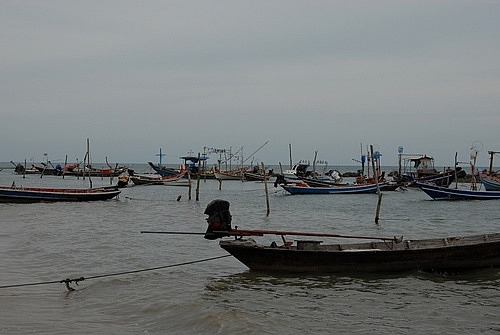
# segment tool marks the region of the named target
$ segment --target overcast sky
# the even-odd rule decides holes
[[[144,163],[157,160],[156,154],[161,146],[166,155],[164,162],[178,165],[182,154],[202,152],[204,147],[243,149],[243,155],[248,155],[267,142],[254,158],[267,164],[288,163],[290,142],[294,161],[314,158],[314,151],[331,165],[352,165],[360,155],[360,146],[374,145],[382,154],[382,165],[397,165],[397,148],[403,145],[405,153],[425,153],[434,157],[437,165],[451,165],[456,151],[461,161],[468,161],[471,144],[478,140],[485,146],[479,156],[479,164],[488,165],[487,150],[500,150],[500,1],[421,0],[411,1],[311,1],[278,0],[176,1],[34,1],[0,1],[0,161],[44,160],[44,152],[53,161],[83,159],[89,137],[93,160],[123,163]]]

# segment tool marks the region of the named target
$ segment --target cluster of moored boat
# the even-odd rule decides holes
[[[110,167],[106,168],[95,168],[89,165],[82,167],[80,163],[63,165],[58,164],[54,166],[49,160],[47,163],[40,163],[40,165],[31,164],[29,167],[20,163],[15,163],[11,161],[11,163],[15,166],[14,170],[16,174],[24,175],[29,174],[49,175],[64,176],[76,176],[81,177],[85,176],[106,177],[116,177],[127,171],[127,167],[123,166]]]
[[[388,237],[358,236],[320,233],[262,230],[244,230],[232,228],[228,201],[215,200],[206,207],[208,227],[205,237],[209,239],[223,238],[220,242],[220,246],[251,269],[258,271],[339,273],[362,272],[438,271],[451,272],[500,266],[500,233],[485,234],[470,236],[457,236],[420,240],[407,240],[402,237]],[[258,168],[252,170],[240,168],[232,171],[202,170],[196,165],[182,166],[177,170],[149,164],[160,176],[137,175],[130,169],[109,169],[107,176],[119,175],[118,186],[83,189],[70,189],[18,187],[14,184],[0,187],[0,201],[18,202],[55,201],[87,201],[112,199],[120,194],[119,186],[126,186],[130,180],[136,185],[170,185],[183,186],[190,185],[191,178],[213,178],[221,180],[265,180],[274,179],[274,184],[293,194],[319,194],[374,193],[404,187],[416,186],[434,199],[500,199],[500,177],[492,169],[492,160],[489,170],[474,174],[470,189],[461,189],[451,186],[453,182],[466,173],[460,168],[450,169],[441,172],[431,169],[418,169],[413,173],[398,173],[389,182],[379,169],[374,168],[372,178],[364,177],[363,169],[352,183],[344,183],[341,174],[335,170],[319,173],[308,169],[308,164],[299,164],[278,174]],[[322,241],[306,239],[312,237],[331,237],[351,239],[368,239],[372,242],[322,245]],[[268,246],[256,243],[251,236],[276,235],[281,237],[282,246],[274,242]],[[415,166],[422,167],[429,157],[423,155]],[[303,236],[304,240],[288,241],[286,236]],[[105,171],[93,175],[103,176]]]

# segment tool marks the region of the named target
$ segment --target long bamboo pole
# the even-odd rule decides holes
[[[334,234],[326,233],[304,232],[287,231],[267,230],[244,230],[236,229],[238,230],[222,231],[214,231],[214,233],[218,233],[225,234],[229,236],[252,236],[275,235],[284,236],[288,235],[297,236],[324,237],[342,238],[361,239],[378,240],[393,241],[397,243],[401,242],[403,238],[402,237],[379,237],[359,235],[352,235]],[[141,231],[140,234],[155,234],[178,235],[206,235],[202,232],[193,232],[171,231]]]

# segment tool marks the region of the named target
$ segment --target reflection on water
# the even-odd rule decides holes
[[[206,284],[203,299],[210,303],[223,314],[227,311],[232,311],[251,308],[258,316],[282,321],[275,330],[292,330],[300,323],[300,329],[308,329],[312,331],[327,332],[329,326],[335,327],[336,331],[372,332],[374,328],[383,333],[387,331],[398,334],[415,331],[417,325],[423,331],[418,333],[433,333],[442,328],[442,323],[444,318],[448,330],[459,332],[499,330],[500,326],[494,315],[493,310],[483,315],[482,308],[498,308],[500,295],[499,288],[500,281],[498,269],[489,269],[466,274],[447,276],[418,272],[406,275],[368,276],[339,276],[319,275],[315,276],[301,275],[296,276],[278,275],[270,275],[248,271],[212,279]]]
[[[307,290],[321,289],[334,290],[341,290],[346,286],[351,288],[354,284],[357,289],[376,290],[384,291],[387,285],[392,286],[399,282],[418,281],[427,282],[431,285],[449,284],[460,285],[467,285],[473,287],[494,287],[500,285],[500,269],[494,268],[490,268],[455,274],[432,273],[419,271],[414,271],[403,274],[378,274],[370,273],[366,274],[358,273],[346,275],[296,274],[270,274],[247,270],[240,273],[230,275],[223,277],[213,278],[205,287],[207,292],[220,292],[228,291],[232,292],[244,290],[264,290],[275,289],[279,286],[297,288]]]

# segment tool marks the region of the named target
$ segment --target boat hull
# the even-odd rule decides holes
[[[158,177],[153,177],[141,175],[135,175],[130,177],[134,185],[160,185],[183,186],[189,186],[191,182],[187,179],[184,179],[187,172],[182,172],[182,173],[175,175],[157,178]]]
[[[490,191],[500,191],[500,181],[498,181],[498,176],[497,179],[494,179],[487,176],[480,175],[480,179],[482,183],[484,186],[485,190]]]
[[[173,176],[179,173],[176,169],[170,168],[163,166],[156,165],[151,162],[148,162],[148,165],[158,174],[162,177]]]
[[[14,202],[21,203],[44,202],[52,202],[65,201],[72,202],[79,201],[90,201],[109,200],[119,195],[121,191],[115,188],[104,188],[82,189],[60,189],[38,188],[20,188],[0,187],[0,202]]]
[[[287,185],[281,185],[286,191],[292,194],[345,194],[368,193],[377,193],[377,184],[357,185],[329,186],[317,187],[313,187],[306,185],[293,185],[289,184]],[[390,183],[380,183],[379,186],[381,189]]]
[[[500,199],[500,191],[478,191],[458,189],[447,188],[436,186],[431,184],[423,183],[417,183],[418,187],[434,200],[485,200]]]
[[[218,171],[214,171],[214,173],[215,179],[220,180],[240,180],[240,181],[244,180],[244,175],[240,172],[234,173],[230,173]]]
[[[443,172],[438,173],[424,176],[420,175],[407,174],[403,174],[402,180],[397,181],[407,185],[408,186],[417,186],[418,183],[431,182],[438,186],[444,187],[448,187],[458,178],[463,178],[467,175],[465,171],[458,167],[455,171],[451,171]]]
[[[265,179],[270,182],[271,176],[257,173],[247,172],[245,171],[243,175],[244,177],[243,179],[246,181],[264,181]]]
[[[268,272],[311,273],[354,273],[358,272],[375,273],[389,273],[411,271],[418,271],[457,272],[481,268],[500,267],[500,234],[491,234],[466,237],[459,237],[413,241],[404,241],[400,243],[377,242],[346,245],[316,245],[310,249],[299,250],[299,246],[289,247],[265,247],[257,244],[252,240],[245,240],[221,241],[220,246],[252,270]]]

